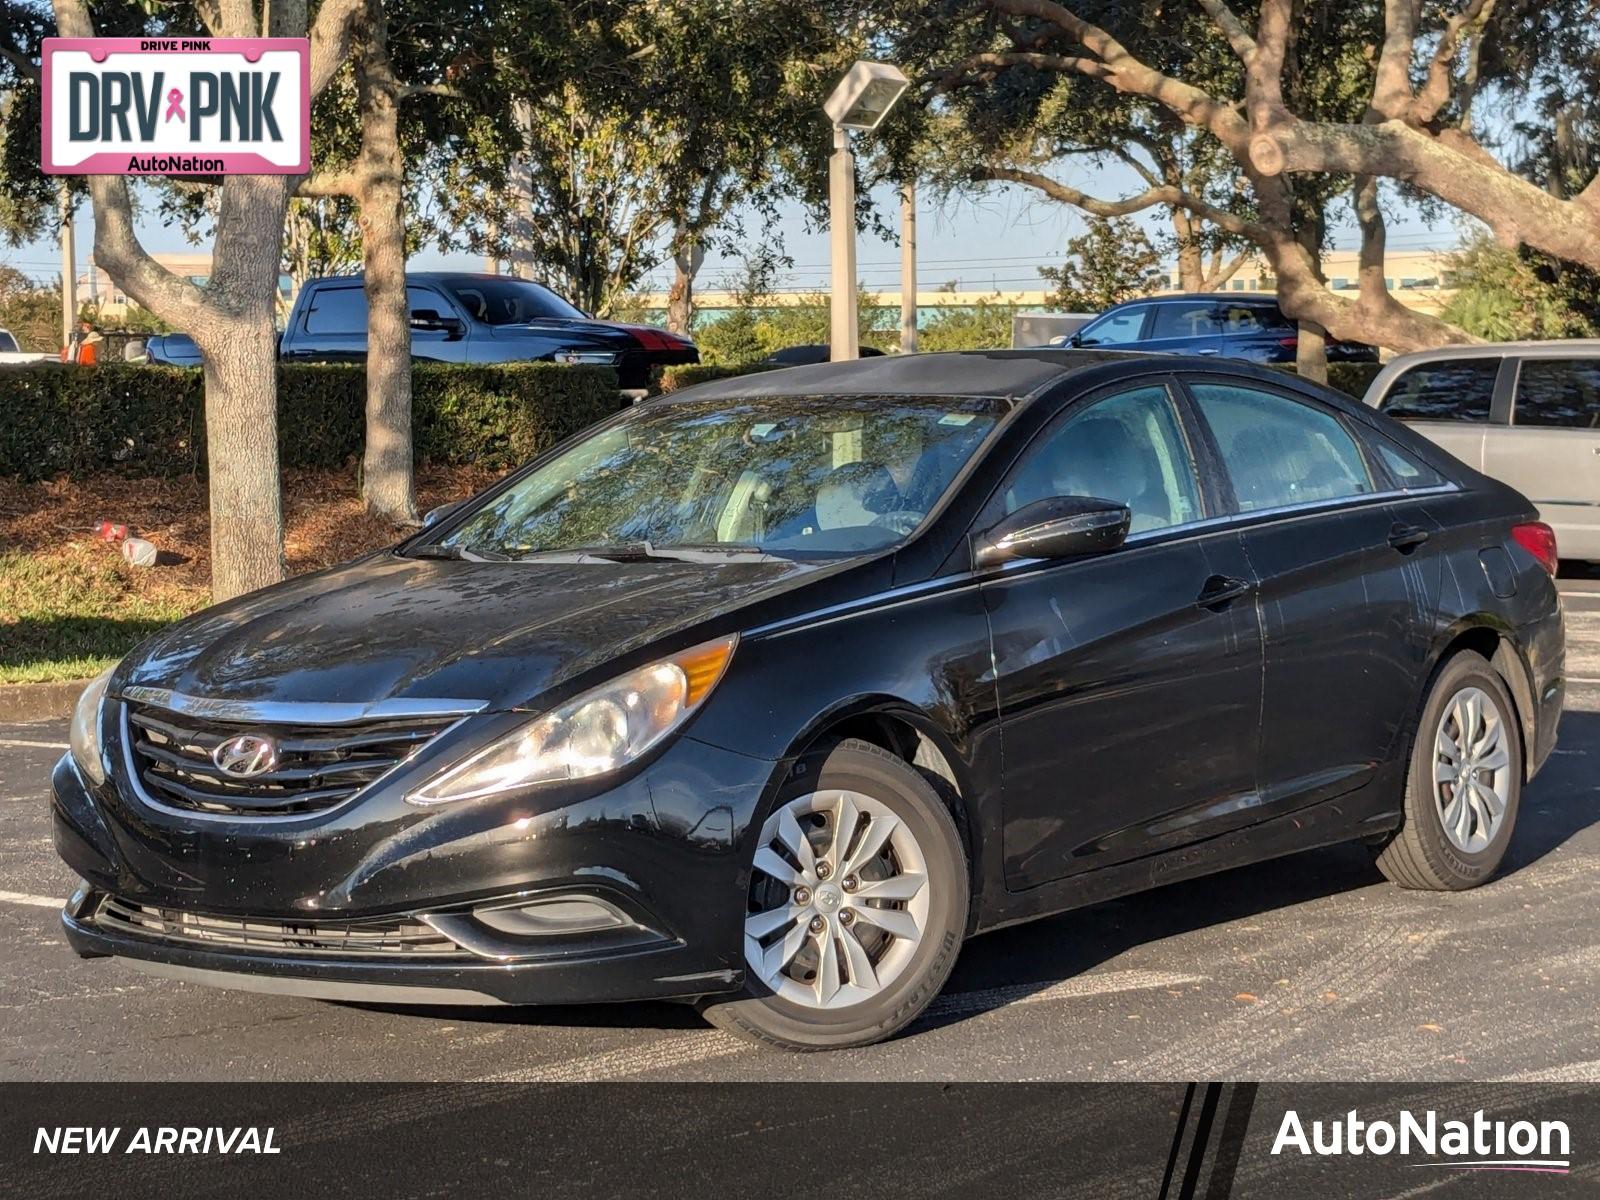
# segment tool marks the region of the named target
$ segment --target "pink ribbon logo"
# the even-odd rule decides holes
[[[180,89],[174,88],[168,94],[169,105],[163,122],[169,122],[175,117],[181,121],[186,120],[186,116],[182,106],[183,94]]]

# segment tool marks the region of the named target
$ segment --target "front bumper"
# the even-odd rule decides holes
[[[563,1004],[695,996],[737,989],[743,982],[742,923],[749,880],[743,843],[777,765],[680,737],[641,769],[616,781],[419,809],[402,800],[412,774],[376,785],[343,807],[292,821],[219,820],[175,813],[144,802],[124,767],[126,751],[114,721],[107,721],[108,783],[92,787],[68,755],[57,764],[51,784],[57,852],[86,882],[62,915],[67,938],[78,954],[124,958],[151,971],[254,990],[383,1002]],[[302,950],[292,940],[270,946],[215,944],[99,918],[108,897],[124,905],[301,928],[400,919],[425,922],[456,941],[460,953],[374,955]],[[507,904],[559,898],[598,898],[627,918],[624,927],[591,933],[511,937],[486,930],[471,914]],[[473,739],[497,736],[496,721],[487,717]],[[460,739],[453,740],[427,757],[460,751]]]
[[[119,957],[147,973],[232,989],[333,1000],[394,1004],[577,1004],[701,995],[737,988],[743,977],[740,969],[707,965],[704,956],[687,945],[642,929],[614,938],[568,939],[546,949],[531,947],[515,960],[467,952],[450,957],[397,955],[381,960],[199,945],[158,934],[144,935],[113,927],[99,918],[109,899],[106,894],[85,886],[69,902],[61,915],[68,942],[81,957]]]

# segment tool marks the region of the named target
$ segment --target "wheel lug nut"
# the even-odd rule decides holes
[[[814,933],[821,933],[826,927],[826,922],[824,918],[820,916],[814,916],[809,923],[810,930]]]
[[[793,895],[794,903],[801,905],[809,904],[811,897],[811,893],[809,889],[803,886],[795,888]]]
[[[829,878],[832,872],[831,866],[826,862],[819,862],[816,867],[816,874],[819,879],[825,880]]]
[[[854,892],[858,885],[858,880],[853,874],[845,876],[841,883],[842,889],[846,892]]]
[[[840,918],[841,924],[848,926],[853,925],[855,918],[853,912],[847,909],[840,914]]]

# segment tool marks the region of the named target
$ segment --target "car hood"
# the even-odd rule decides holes
[[[518,341],[531,338],[546,339],[555,335],[567,340],[575,346],[587,344],[602,345],[611,348],[633,348],[638,344],[626,329],[614,324],[588,319],[551,317],[536,319],[529,322],[488,327],[492,337],[498,340]]]
[[[159,689],[198,699],[244,702],[326,702],[364,705],[391,699],[449,700],[501,710],[524,706],[563,681],[738,607],[788,589],[815,573],[815,567],[795,562],[686,563],[663,560],[617,563],[488,563],[409,559],[386,552],[213,606],[141,644],[112,679],[115,694],[135,686]]]

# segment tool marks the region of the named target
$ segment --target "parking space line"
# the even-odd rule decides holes
[[[61,908],[66,901],[60,899],[30,894],[7,891],[0,891],[0,902],[50,908]]]
[[[660,1039],[646,1044],[489,1075],[478,1082],[568,1082],[626,1078],[650,1072],[688,1066],[737,1055],[756,1052],[757,1048],[741,1039],[718,1031]],[[923,1018],[972,1016],[1012,1006],[1201,983],[1206,976],[1171,974],[1140,970],[1121,970],[1067,980],[1045,986],[1038,984],[1021,984],[949,994],[936,999]]]
[[[67,743],[46,742],[42,741],[0,738],[0,747],[47,749],[64,750],[69,748]]]

